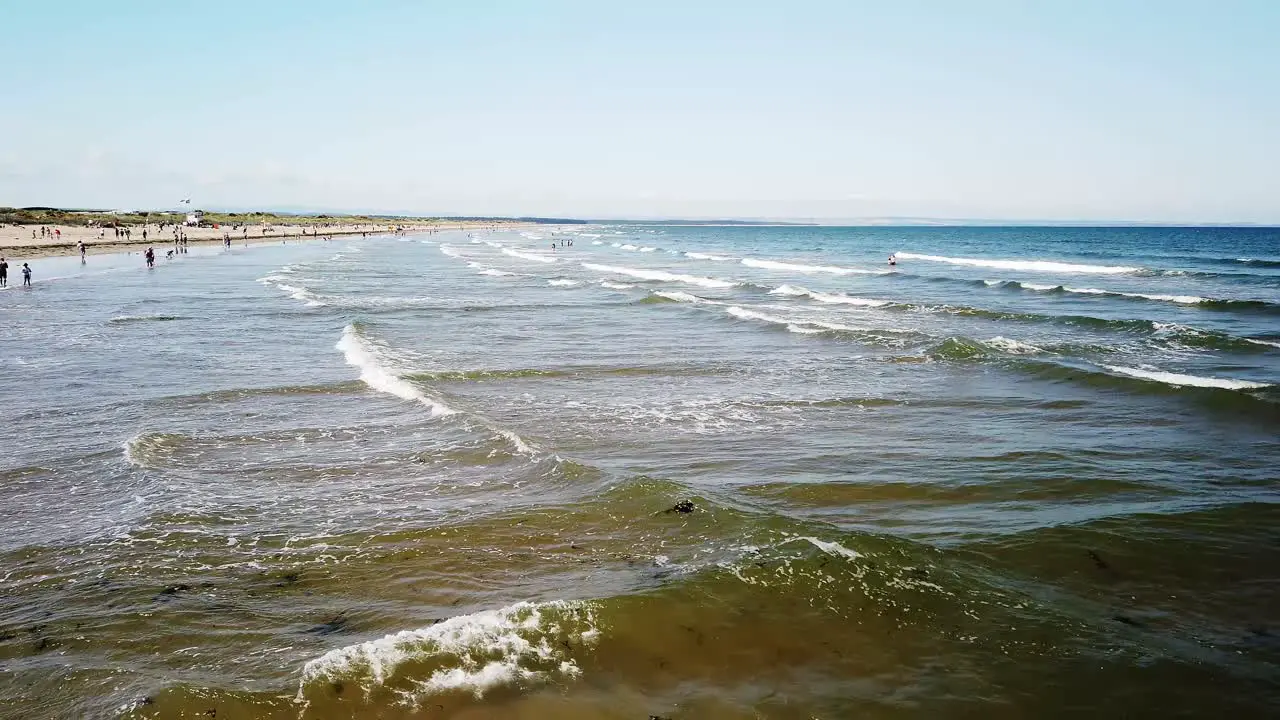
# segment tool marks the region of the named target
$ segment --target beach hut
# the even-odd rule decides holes
[[[193,226],[198,226],[204,221],[204,212],[201,210],[194,210],[187,213],[186,218],[185,225],[195,227]]]

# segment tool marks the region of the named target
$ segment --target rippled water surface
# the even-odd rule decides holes
[[[1265,717],[1280,703],[1280,444],[1280,233],[1262,229],[1137,229],[582,226],[200,250],[145,271],[137,254],[35,261],[35,287],[0,291],[0,449],[0,718],[788,718]]]

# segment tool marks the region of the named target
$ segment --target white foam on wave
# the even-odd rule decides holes
[[[1205,297],[1186,295],[1153,294],[1130,292],[1093,288],[1080,288],[1057,285],[1048,285],[1020,282],[1019,284],[1022,288],[1042,292],[1059,291],[1078,294],[1136,298],[1153,301],[1168,302],[1183,304],[1199,304],[1207,301]]]
[[[552,279],[548,281],[548,285],[562,287],[571,287],[579,285],[580,281],[568,279]]]
[[[646,253],[654,252],[658,249],[654,247],[643,246],[639,248],[639,252]]]
[[[691,294],[680,291],[655,291],[654,295],[678,302],[698,304],[720,304],[707,299]]]
[[[518,258],[543,263],[555,263],[557,259],[539,254],[528,253],[508,248],[502,248],[501,253]]]
[[[836,542],[823,540],[809,536],[801,536],[793,539],[797,541],[806,541],[829,555],[840,556],[852,560],[861,557],[859,553]]]
[[[757,268],[799,272],[808,274],[817,273],[840,274],[883,274],[890,271],[872,270],[822,265],[813,265],[797,263],[746,258],[739,261],[744,265]]]
[[[842,324],[807,319],[803,320],[793,320],[736,306],[731,306],[725,311],[730,315],[740,319],[753,320],[775,324],[782,325],[790,332],[800,334],[817,334],[827,331],[851,331],[856,329]]]
[[[502,277],[516,276],[516,273],[491,268],[488,268],[479,272],[478,275]]]
[[[619,244],[620,249],[631,251],[635,251],[639,249],[637,246],[630,244]]]
[[[347,363],[360,370],[360,380],[373,389],[407,400],[419,402],[428,407],[434,416],[450,415],[457,412],[443,403],[428,396],[411,383],[401,378],[384,362],[377,347],[362,336],[354,326],[347,325],[335,348],[343,352]]]
[[[1206,302],[1206,298],[1197,296],[1183,295],[1152,294],[1125,292],[1090,288],[1076,288],[1064,286],[1062,289],[1067,292],[1082,294],[1130,297],[1154,301],[1171,302],[1183,304],[1198,304]]]
[[[525,232],[521,232],[520,235],[528,239],[537,241],[545,239],[544,236],[535,233]]]
[[[1119,374],[1150,381],[1159,382],[1175,386],[1188,386],[1234,390],[1253,389],[1268,387],[1269,384],[1250,381],[1207,377],[1173,373],[1155,370],[1149,370],[1119,366],[1103,365],[1102,367]]]
[[[985,344],[1009,354],[1021,355],[1046,353],[1046,351],[1036,346],[1013,339],[998,336],[985,341]]]
[[[460,257],[459,253],[451,246],[446,244],[440,244],[439,247],[441,253],[449,257]]]
[[[597,240],[596,240],[592,242],[592,245],[604,245],[603,241]]]
[[[895,254],[898,259],[919,260],[966,266],[993,268],[1051,273],[1058,272],[1108,274],[1121,274],[1137,272],[1142,268],[1125,266],[1104,266],[1040,260],[1016,260],[969,258],[940,256],[899,251]]]
[[[880,307],[891,304],[887,301],[861,298],[845,295],[841,293],[826,293],[810,290],[806,288],[784,284],[770,291],[770,294],[777,295],[800,297],[808,297],[816,301],[828,304],[842,304],[865,307]]]
[[[776,316],[745,309],[739,306],[731,306],[725,311],[730,315],[737,318],[755,320],[777,324],[787,325],[792,324],[790,320]]]
[[[1280,343],[1269,341],[1250,338],[1245,338],[1248,342],[1252,343],[1271,347],[1280,348]]]
[[[409,661],[432,671],[424,680],[411,680],[417,690],[405,698],[412,706],[428,696],[450,691],[468,692],[477,698],[498,687],[517,684],[541,684],[557,679],[575,679],[583,673],[566,651],[574,645],[592,645],[600,635],[588,604],[559,601],[546,603],[521,602],[508,607],[454,617],[428,627],[404,631],[373,640],[332,650],[304,664],[296,700],[305,703],[307,687],[313,684],[355,680],[368,691],[391,680],[399,666]]]
[[[612,289],[630,289],[635,287],[633,284],[617,283],[605,280],[603,280],[599,283],[602,287]]]
[[[692,259],[712,261],[728,261],[733,258],[698,252],[685,252],[684,255]]]
[[[304,302],[306,306],[313,307],[323,306],[327,304],[308,289],[279,282],[272,283],[274,287],[289,294],[292,299]]]
[[[647,270],[589,263],[582,263],[583,267],[592,271],[624,275],[650,281],[681,282],[711,288],[725,288],[734,287],[736,283],[729,281],[711,278],[687,275],[655,270]]]

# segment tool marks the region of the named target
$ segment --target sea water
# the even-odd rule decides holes
[[[146,270],[138,254],[33,260],[35,286],[0,291],[0,717],[461,718],[703,718],[1264,716],[1280,703],[1280,492],[1280,233],[1250,228],[925,228],[731,227],[610,224],[199,249]]]

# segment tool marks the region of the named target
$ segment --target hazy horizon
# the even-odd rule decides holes
[[[826,223],[898,218],[976,223],[1280,224],[1280,101],[1270,89],[1280,85],[1279,6],[1263,2],[1145,4],[1088,2],[1019,6],[805,2],[770,8],[714,3],[605,8],[586,2],[498,3],[477,7],[351,6],[334,2],[178,6],[156,3],[20,2],[6,8],[12,29],[0,57],[11,70],[12,107],[0,120],[0,205],[174,209],[184,197],[203,207],[286,208],[440,216],[528,216],[594,219],[767,219]]]

